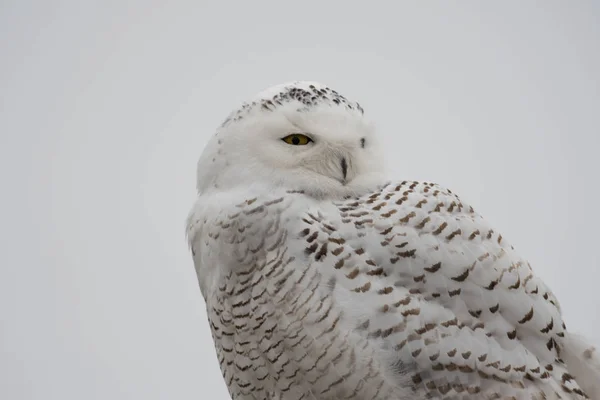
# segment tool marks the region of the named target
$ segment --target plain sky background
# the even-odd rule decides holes
[[[362,103],[386,143],[386,158],[398,179],[422,179],[445,184],[482,213],[523,254],[559,297],[568,327],[599,342],[600,196],[600,3],[591,1],[415,2],[358,2],[54,1],[0,0],[0,399],[229,399],[216,359],[200,292],[184,235],[185,218],[195,196],[195,164],[208,138],[232,109],[267,86],[293,80],[318,80]],[[394,153],[407,145],[415,151],[398,158]]]

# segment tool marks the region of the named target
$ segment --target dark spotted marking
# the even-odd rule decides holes
[[[545,328],[541,329],[542,334],[543,333],[547,333],[553,329],[554,325],[554,322],[552,317],[550,321]]]
[[[425,267],[424,270],[430,273],[434,273],[438,271],[441,267],[441,262],[437,262],[439,263],[434,264],[430,267]]]
[[[312,245],[306,248],[305,249],[306,254],[310,254],[314,253],[317,249],[318,247],[318,243],[313,243]]]
[[[360,104],[349,100],[334,90],[325,86],[318,88],[314,85],[310,85],[306,88],[300,87],[303,83],[295,83],[281,88],[279,92],[272,97],[267,99],[261,99],[250,102],[243,103],[239,108],[231,113],[221,125],[222,129],[231,123],[239,121],[243,119],[248,115],[255,112],[272,112],[285,105],[295,102],[300,103],[300,107],[295,110],[299,112],[306,112],[319,106],[328,105],[331,107],[341,107],[349,111],[363,115],[364,111]],[[362,147],[364,148],[365,139],[363,137],[360,142]]]
[[[388,294],[392,292],[393,290],[393,288],[388,286],[389,287],[386,287],[378,291],[379,294]]]
[[[343,252],[344,248],[345,247],[339,247],[337,248],[333,250],[332,249],[332,254],[335,256],[337,256]]]
[[[408,221],[412,218],[416,216],[416,214],[413,210],[413,212],[411,212],[404,217],[399,220],[400,223],[404,224],[408,223]]]
[[[509,289],[518,289],[520,287],[521,283],[520,276],[518,276],[517,282],[514,284],[510,286],[509,285]]]
[[[533,318],[534,312],[534,310],[532,306],[530,310],[521,320],[517,321],[520,323],[518,324],[523,324],[529,321]]]
[[[426,217],[417,225],[416,226],[417,229],[423,229],[426,224],[431,220],[429,216],[427,217]]]
[[[446,228],[448,224],[445,222],[443,222],[436,230],[431,233],[434,235],[438,235]]]
[[[459,282],[464,282],[467,278],[469,274],[470,269],[466,269],[463,273],[458,276],[450,278],[453,280]]]
[[[318,231],[316,231],[312,233],[306,240],[308,243],[312,243],[318,236]]]
[[[402,316],[406,317],[410,315],[412,315],[416,316],[420,314],[421,310],[419,308],[416,308],[412,309],[406,310],[402,312],[401,311]]]
[[[371,286],[371,284],[369,281],[362,286],[354,289],[354,291],[358,293],[363,292],[363,293],[369,291]]]
[[[480,231],[479,230],[475,230],[474,233],[473,231],[469,237],[469,240],[473,240],[476,236],[480,235]]]
[[[493,290],[499,283],[498,279],[493,281],[485,288],[488,290]]]
[[[356,268],[353,270],[345,276],[349,279],[354,279],[358,276],[360,272],[358,268]]]
[[[412,258],[415,256],[416,250],[417,249],[411,249],[413,250],[408,250],[403,252],[399,252],[395,254],[398,256],[404,258]]]
[[[320,261],[327,253],[327,248],[328,242],[324,242],[321,246],[318,253],[315,255],[315,259],[318,261]]]
[[[368,271],[366,275],[373,276],[385,275],[384,272],[383,268],[380,267],[373,270]]]
[[[459,235],[463,234],[462,233],[461,229],[457,229],[447,236],[446,235],[446,240],[450,241],[451,240],[456,236]]]

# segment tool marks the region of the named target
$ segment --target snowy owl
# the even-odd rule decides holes
[[[375,132],[362,107],[329,87],[315,82],[295,82],[272,87],[231,113],[208,144],[199,161],[197,173],[198,197],[187,220],[187,233],[201,292],[204,298],[221,371],[233,399],[600,399],[600,360],[594,348],[566,329],[557,299],[514,248],[475,211],[454,193],[433,183],[386,179]]]

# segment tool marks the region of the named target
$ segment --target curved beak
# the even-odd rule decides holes
[[[346,179],[348,170],[348,165],[345,157],[342,157],[341,162],[341,168],[343,176],[343,183],[346,183]]]

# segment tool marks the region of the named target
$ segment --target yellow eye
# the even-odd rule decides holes
[[[311,139],[311,138],[305,135],[301,134],[291,134],[281,139],[288,144],[293,145],[306,145],[314,140]]]

